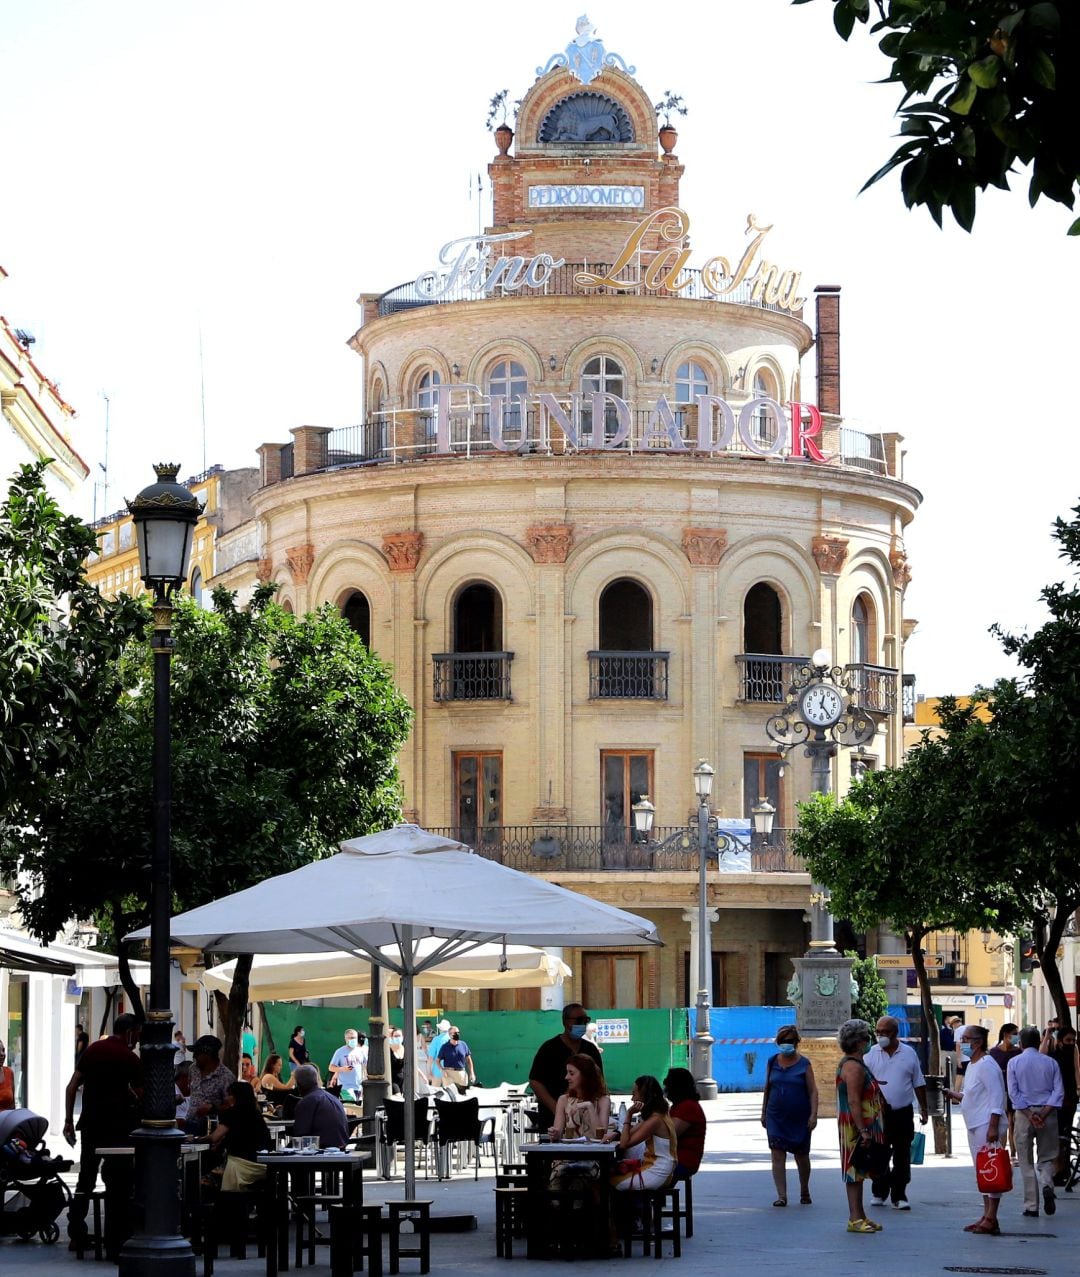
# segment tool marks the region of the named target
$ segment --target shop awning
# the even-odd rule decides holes
[[[46,974],[69,977],[79,988],[110,987],[120,985],[117,956],[60,943],[43,945],[31,938],[14,930],[0,929],[0,968],[27,974]],[[149,963],[142,961],[132,961],[130,965],[134,982],[141,986],[149,985]]]
[[[40,956],[31,953],[16,951],[0,945],[0,968],[22,973],[73,976],[77,968],[71,963],[50,958],[44,950]]]

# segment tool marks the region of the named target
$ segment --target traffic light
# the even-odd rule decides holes
[[[1019,969],[1021,973],[1030,973],[1039,965],[1038,952],[1033,939],[1029,937],[1020,937],[1019,942]]]

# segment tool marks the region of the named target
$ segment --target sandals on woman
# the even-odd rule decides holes
[[[778,1198],[771,1204],[775,1207],[787,1207],[787,1199],[782,1197],[783,1198]]]
[[[812,1199],[808,1192],[802,1194],[800,1198],[800,1204],[805,1205],[812,1204]]]
[[[856,1220],[849,1220],[847,1227],[848,1233],[873,1234],[882,1231],[882,1226],[874,1223],[866,1218]]]
[[[1000,1235],[1000,1226],[996,1220],[990,1220],[984,1217],[974,1224],[966,1227],[965,1230],[972,1233],[988,1235]]]

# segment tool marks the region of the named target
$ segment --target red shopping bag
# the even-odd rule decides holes
[[[1012,1167],[1007,1149],[999,1145],[984,1145],[977,1153],[975,1163],[978,1190],[984,1193],[1002,1193],[1010,1191],[1013,1187]]]

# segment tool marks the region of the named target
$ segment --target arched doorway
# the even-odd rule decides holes
[[[599,601],[598,650],[590,655],[590,698],[667,698],[667,654],[654,651],[652,599],[648,591],[635,580],[624,578],[611,583],[602,591]]]
[[[367,647],[371,647],[371,613],[369,601],[361,591],[352,590],[343,600],[340,606],[342,616]]]
[[[757,582],[747,593],[744,600],[743,633],[743,674],[742,701],[777,703],[783,700],[785,672],[783,662],[777,659],[783,652],[783,617],[781,600],[776,590],[766,582]]]

